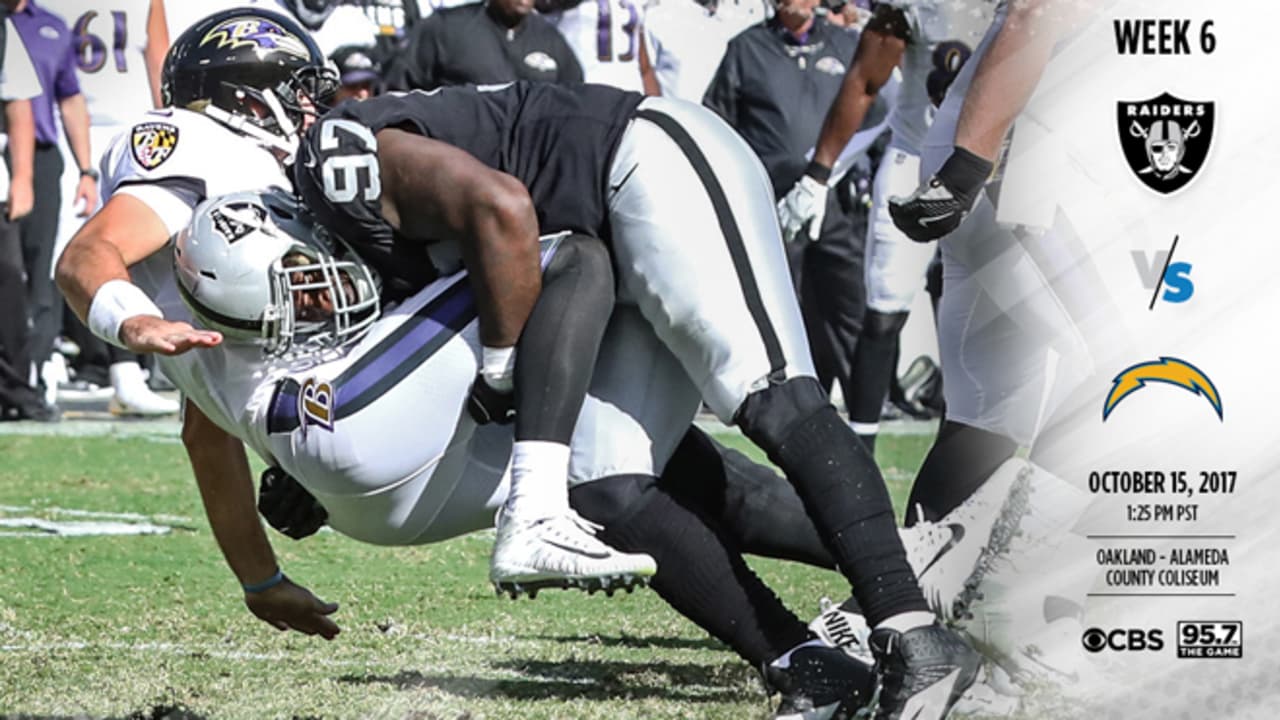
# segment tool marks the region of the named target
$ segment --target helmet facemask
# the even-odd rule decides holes
[[[272,312],[264,316],[265,353],[275,356],[307,354],[343,347],[362,337],[377,319],[379,306],[377,289],[370,273],[363,264],[340,260],[305,243],[298,243],[273,263],[270,272],[272,292]]]

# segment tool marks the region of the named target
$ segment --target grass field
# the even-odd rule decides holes
[[[278,718],[766,718],[770,709],[755,672],[647,591],[617,597],[546,591],[534,601],[496,598],[486,581],[490,532],[416,549],[364,546],[328,531],[299,543],[273,534],[282,565],[293,578],[343,606],[336,617],[344,632],[333,642],[276,632],[250,615],[213,542],[182,449],[174,437],[0,436],[0,716]],[[753,558],[753,565],[803,619],[813,615],[821,595],[842,596],[843,583],[834,573]],[[931,439],[928,434],[883,436],[878,456],[899,505]],[[26,527],[18,518],[74,522],[107,521],[119,527],[146,522],[173,528],[167,534],[65,537]]]

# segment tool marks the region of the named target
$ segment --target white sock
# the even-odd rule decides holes
[[[935,616],[929,611],[912,611],[893,615],[876,625],[876,629],[887,628],[903,633],[922,627],[929,626],[935,622]]]
[[[565,444],[543,441],[516,441],[513,447],[510,493],[506,502],[506,512],[513,516],[518,516],[525,520],[537,519],[560,514],[568,510],[568,494],[567,481],[570,453],[570,448]]]

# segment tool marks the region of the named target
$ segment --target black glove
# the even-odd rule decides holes
[[[941,238],[957,229],[974,204],[993,168],[992,163],[960,147],[956,147],[952,154],[934,176],[907,198],[890,198],[889,211],[896,226],[916,242],[927,242]]]
[[[314,534],[327,522],[328,514],[324,507],[295,479],[280,468],[270,467],[261,475],[258,505],[258,510],[271,527],[291,538],[299,540]]]
[[[515,416],[514,399],[514,392],[502,392],[489,385],[482,374],[478,374],[470,392],[467,405],[468,412],[477,424],[482,425],[494,422],[501,424],[508,424],[514,421]]]

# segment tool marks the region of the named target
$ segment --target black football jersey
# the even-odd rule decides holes
[[[395,234],[380,212],[381,186],[374,135],[384,128],[393,127],[421,134],[464,150],[484,164],[518,178],[530,192],[542,234],[571,230],[606,239],[607,227],[606,187],[613,153],[642,96],[604,86],[519,82],[497,87],[453,87],[380,96],[361,102],[346,102],[328,113],[308,130],[292,172],[297,190],[322,223],[340,236],[383,276],[385,295],[402,297],[434,277],[421,240],[411,240]]]

